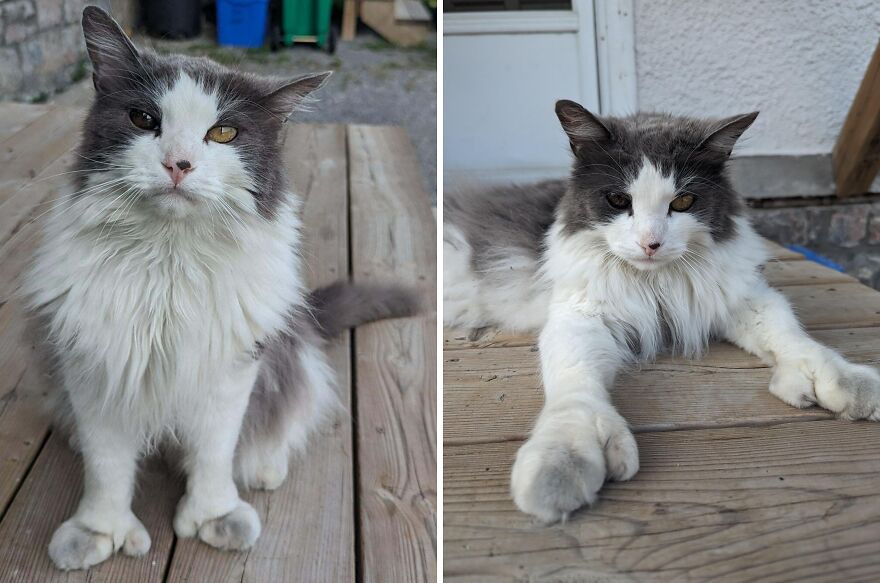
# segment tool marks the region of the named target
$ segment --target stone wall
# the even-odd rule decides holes
[[[830,197],[819,199],[807,199],[801,204],[785,201],[785,206],[777,206],[782,203],[756,203],[757,208],[751,208],[751,215],[758,232],[779,243],[800,245],[828,258],[844,267],[848,273],[858,278],[868,285],[880,290],[880,197],[873,196],[848,201]]]
[[[82,38],[80,23],[83,8],[88,4],[95,4],[109,9],[109,0],[90,2],[86,0],[0,0],[0,98],[33,101],[43,100],[86,75],[85,48]]]

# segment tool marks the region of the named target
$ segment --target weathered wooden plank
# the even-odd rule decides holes
[[[60,198],[73,192],[70,182],[70,175],[65,173],[69,171],[75,156],[69,151],[48,165],[32,180],[14,180],[0,184],[0,235],[0,243],[7,243],[23,229],[23,220],[31,220],[49,211]]]
[[[878,42],[845,120],[832,153],[832,159],[838,195],[842,197],[867,193],[880,167],[880,44]]]
[[[0,519],[1,519],[48,435],[49,427],[49,420],[43,409],[42,396],[43,392],[43,376],[36,367],[32,367],[26,372],[22,372],[13,388],[0,398]]]
[[[755,428],[732,428],[638,434],[642,468],[632,482],[606,484],[594,508],[578,512],[565,525],[541,526],[516,510],[509,498],[509,473],[518,442],[444,447],[444,569],[447,581],[709,581],[876,581],[880,575],[880,443],[877,424],[830,420]]]
[[[795,285],[816,285],[830,283],[857,283],[858,280],[846,274],[825,267],[812,261],[791,259],[783,261],[772,261],[765,264],[763,272],[768,282],[775,287],[780,288]]]
[[[873,289],[858,283],[837,283],[835,284],[792,286],[779,288],[781,292],[790,300],[801,322],[810,330],[834,329],[876,326],[880,324],[880,293]]]
[[[360,327],[356,332],[356,413],[361,537],[361,576],[364,581],[393,582],[435,581],[436,575],[436,319],[430,312],[420,317],[380,322]],[[397,282],[421,286],[426,304],[434,306],[436,270],[435,225],[426,196],[422,190],[420,172],[412,146],[403,129],[350,125],[348,137],[351,172],[350,191],[353,277],[356,282]]]
[[[74,512],[82,491],[82,463],[57,434],[52,434],[49,438],[0,525],[0,578],[4,583],[101,582],[111,583],[120,581],[159,582],[163,580],[173,541],[172,522],[173,510],[182,490],[160,463],[150,462],[140,473],[133,509],[150,533],[153,545],[147,555],[136,559],[117,554],[104,563],[88,571],[62,572],[53,566],[46,550],[54,530]]]
[[[41,116],[45,114],[48,109],[46,105],[27,104],[12,102],[5,102],[0,105],[0,140],[4,140],[8,136],[15,133],[24,128]]]
[[[0,140],[0,181],[5,185],[18,181],[26,183],[33,180],[43,169],[72,148],[79,138],[79,128],[83,118],[83,110],[76,108],[58,108],[53,108],[23,129]],[[0,202],[7,200],[3,198]]]
[[[254,548],[246,553],[224,553],[192,540],[179,540],[167,581],[202,580],[216,582],[249,580],[258,581],[355,581],[352,430],[347,418],[314,440],[303,457],[292,462],[287,481],[275,492],[246,493],[244,497],[253,504],[261,516],[263,531]],[[310,285],[321,286],[348,275],[347,172],[344,125],[293,126],[285,147],[285,157],[299,195],[303,197],[304,253]],[[350,338],[347,333],[332,343],[329,360],[338,377],[342,402],[349,407],[351,386]]]
[[[663,357],[657,362],[620,375],[611,394],[614,402],[635,432],[741,425],[752,425],[831,418],[831,414],[819,408],[797,409],[784,404],[769,393],[768,388],[772,372],[761,361],[732,345],[718,343],[712,345],[707,356],[698,361]],[[537,354],[528,347],[511,347],[452,351],[444,355],[444,444],[496,442],[526,438],[543,403]],[[854,361],[876,365],[880,364],[880,328],[822,331],[813,334],[817,339],[835,348]]]
[[[20,306],[15,300],[0,304],[0,372],[0,399],[4,398],[17,385],[27,366],[29,352],[23,338],[24,330],[24,317]]]

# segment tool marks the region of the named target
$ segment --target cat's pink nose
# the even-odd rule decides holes
[[[167,159],[163,163],[163,165],[170,175],[174,186],[176,187],[183,179],[186,175],[194,169],[191,163],[187,160],[179,160],[172,162]]]
[[[639,243],[645,253],[648,257],[652,257],[657,251],[661,247],[662,243],[657,241],[651,241],[644,243]]]

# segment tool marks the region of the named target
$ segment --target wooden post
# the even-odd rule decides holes
[[[344,41],[349,41],[354,40],[356,33],[358,14],[358,6],[359,0],[344,0],[342,22],[341,39]]]
[[[832,159],[838,196],[843,197],[863,194],[867,192],[880,167],[880,43],[878,43],[850,109],[833,151]]]

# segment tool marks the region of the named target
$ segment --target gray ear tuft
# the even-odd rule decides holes
[[[123,75],[138,65],[139,59],[139,53],[116,21],[105,11],[95,6],[87,6],[83,11],[82,24],[87,50],[94,69],[93,80],[96,90],[100,91],[105,84],[103,80],[116,75]]]
[[[728,157],[731,153],[736,142],[755,120],[759,113],[756,111],[750,113],[733,116],[719,121],[713,128],[711,132],[701,143],[699,148],[710,152]]]
[[[331,75],[332,70],[319,73],[309,74],[290,81],[270,93],[265,99],[265,104],[269,110],[285,118],[305,103],[311,94],[322,87]]]
[[[569,139],[573,152],[577,154],[579,149],[592,143],[612,140],[612,134],[608,128],[601,120],[578,103],[568,100],[558,100],[555,109],[561,124]]]

